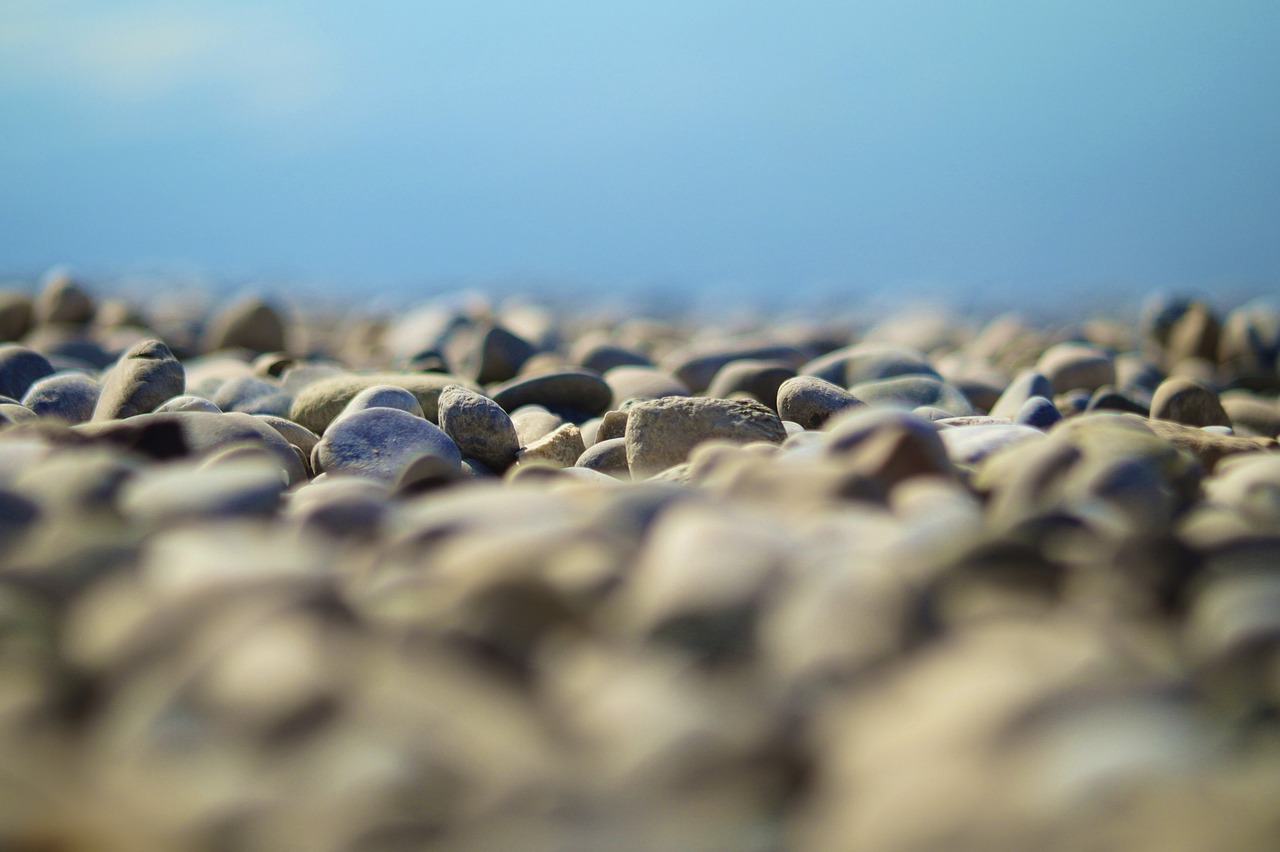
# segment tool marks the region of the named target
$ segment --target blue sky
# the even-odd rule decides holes
[[[1150,289],[1280,288],[1280,5],[1273,2],[815,2],[301,3],[3,0],[0,9],[0,273],[29,275],[57,262],[103,278],[140,268],[192,269],[217,279],[334,282],[354,288],[411,288],[421,284],[571,281],[613,289],[660,287],[781,296],[809,291],[982,292],[1010,298]]]

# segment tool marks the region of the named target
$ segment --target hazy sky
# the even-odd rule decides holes
[[[1280,2],[1077,0],[1070,2],[709,2],[229,2],[0,0],[0,273],[28,275],[58,261],[97,276],[148,266],[187,266],[217,277],[318,279],[375,288],[445,281],[571,280],[612,286],[740,287],[771,294],[840,287],[1064,292],[1088,286],[1209,288],[1224,282],[1280,290]]]

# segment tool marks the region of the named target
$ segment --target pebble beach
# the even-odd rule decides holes
[[[935,852],[1043,850],[1277,850],[1280,833],[1280,306],[1264,299],[1221,307],[1192,297],[1152,296],[1134,318],[1104,314],[1054,327],[1008,314],[975,319],[897,313],[857,323],[823,318],[733,322],[628,316],[509,300],[435,299],[389,315],[314,310],[249,295],[206,307],[112,298],[62,273],[0,295],[0,849],[25,850],[759,850]]]

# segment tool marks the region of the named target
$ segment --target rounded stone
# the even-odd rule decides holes
[[[661,368],[678,379],[694,393],[704,393],[715,375],[725,364],[742,359],[777,360],[798,368],[812,357],[811,353],[794,346],[768,342],[755,345],[740,343],[696,343],[669,353],[660,363]]]
[[[916,476],[927,475],[951,477],[954,471],[946,448],[935,425],[913,413],[899,409],[866,407],[845,412],[827,423],[826,454],[837,458],[852,471],[864,475],[886,487]]]
[[[1105,385],[1114,385],[1116,381],[1115,362],[1111,355],[1099,347],[1077,342],[1063,342],[1050,347],[1042,353],[1036,365],[1036,370],[1050,381],[1054,394],[1061,394],[1075,390],[1083,390],[1090,393]]]
[[[779,417],[769,408],[756,402],[705,398],[668,397],[638,404],[629,409],[625,437],[629,469],[635,478],[647,477],[684,462],[697,445],[707,440],[720,439],[735,443],[762,441],[781,443],[787,435]]]
[[[651,366],[623,365],[610,368],[603,376],[612,391],[612,400],[639,399],[655,399],[667,396],[690,396],[689,388],[681,381],[665,371]]]
[[[97,382],[83,373],[59,373],[37,380],[22,398],[22,404],[29,408],[40,417],[55,418],[72,424],[85,422],[92,417],[101,389]]]
[[[990,409],[991,416],[1014,418],[1027,402],[1033,397],[1052,398],[1054,391],[1051,383],[1044,375],[1033,369],[1029,369],[1021,372],[1010,382]]]
[[[215,413],[221,413],[221,409],[211,401],[194,395],[180,395],[167,400],[155,409],[155,413],[162,413],[192,411]]]
[[[776,407],[779,388],[784,382],[796,376],[796,370],[784,362],[753,359],[743,359],[727,364],[717,372],[706,392],[707,397],[730,398],[735,394],[744,393],[759,402],[771,407]]]
[[[127,350],[105,375],[100,395],[93,414],[93,420],[120,419],[154,411],[162,403],[183,393],[185,388],[185,375],[183,367],[174,357],[166,345],[158,340],[144,340]]]
[[[292,397],[275,382],[255,376],[246,375],[231,378],[224,382],[214,393],[211,401],[223,411],[233,411],[251,414],[267,414],[284,417],[288,415],[292,402]]]
[[[478,460],[489,469],[501,473],[514,462],[521,444],[511,417],[492,399],[461,386],[453,385],[443,389],[438,402],[438,417],[440,426],[458,446],[463,456]]]
[[[1193,426],[1231,426],[1231,420],[1225,411],[1216,392],[1206,385],[1192,379],[1181,377],[1170,377],[1160,384],[1153,395],[1150,416],[1155,419],[1166,420]]]
[[[276,510],[286,483],[277,466],[265,460],[244,459],[204,468],[196,468],[185,464],[155,468],[123,484],[119,503],[126,517],[153,528],[196,519],[271,515]]]
[[[909,409],[925,406],[939,408],[956,416],[976,413],[969,401],[959,389],[938,379],[923,375],[910,375],[893,378],[866,382],[853,386],[850,390],[853,395],[867,404],[875,406]]]
[[[909,348],[885,343],[863,342],[836,350],[804,364],[799,370],[802,375],[814,376],[844,387],[866,382],[908,375],[922,375],[938,379],[942,378],[923,353]]]
[[[349,401],[334,422],[357,412],[375,408],[390,408],[403,411],[418,417],[423,417],[422,407],[413,393],[403,388],[391,385],[375,385],[361,391]]]
[[[319,460],[319,469],[330,475],[358,475],[393,483],[418,456],[432,455],[454,465],[461,465],[461,454],[456,444],[436,425],[406,412],[389,408],[371,408],[334,421],[316,446],[312,457]]]
[[[579,369],[566,369],[534,376],[517,378],[499,385],[491,389],[492,399],[506,411],[510,412],[524,405],[537,404],[553,409],[581,412],[586,418],[602,414],[608,410],[614,395],[609,385],[599,374],[592,371]]]
[[[1027,440],[1042,439],[1046,437],[1042,431],[1031,426],[1012,423],[961,427],[941,430],[939,434],[951,460],[958,464],[975,465],[993,453]]]
[[[582,348],[575,346],[570,359],[585,369],[605,374],[612,369],[623,366],[652,367],[652,361],[644,355],[634,350],[608,343],[595,343]]]
[[[0,341],[15,341],[20,339],[28,332],[31,327],[33,317],[32,302],[29,296],[22,292],[6,290],[0,292]]]
[[[286,344],[287,332],[285,322],[276,309],[259,297],[249,296],[228,305],[212,319],[204,336],[203,349],[207,352],[236,348],[242,348],[257,353],[284,351],[288,348]]]
[[[51,324],[86,325],[93,319],[96,308],[95,299],[76,281],[63,271],[55,270],[48,275],[34,301],[33,312],[35,322],[42,325]]]
[[[524,365],[535,353],[536,349],[530,342],[501,326],[493,326],[479,333],[461,371],[473,376],[478,383],[485,385],[509,380],[516,376]]]
[[[456,376],[432,373],[408,374],[386,373],[348,374],[320,379],[307,385],[297,392],[290,410],[289,418],[318,434],[322,434],[331,422],[355,396],[365,389],[380,385],[389,385],[402,388],[413,394],[421,407],[425,419],[434,422],[437,418],[438,397],[445,387],[454,384],[475,389],[471,382]]]
[[[1013,418],[1014,423],[1029,426],[1046,431],[1063,419],[1061,414],[1051,400],[1041,396],[1032,396],[1022,405]]]
[[[815,376],[804,375],[787,379],[777,389],[776,408],[782,420],[796,423],[805,429],[820,429],[833,414],[864,404],[857,397],[839,385]]]
[[[1240,391],[1229,391],[1221,396],[1221,404],[1237,430],[1244,429],[1250,434],[1263,437],[1276,438],[1280,435],[1280,402]]]
[[[543,465],[560,468],[572,467],[585,450],[579,427],[572,423],[565,423],[549,434],[521,448],[515,456],[518,466]]]
[[[54,373],[54,368],[44,355],[30,348],[16,344],[2,344],[0,348],[0,395],[9,397],[16,400],[21,399],[36,381]]]
[[[1149,415],[1149,406],[1112,386],[1103,386],[1095,391],[1090,398],[1085,408],[1085,412],[1106,411],[1116,411],[1135,414],[1145,417]]]
[[[626,444],[625,437],[604,440],[588,447],[576,461],[576,466],[601,472],[617,479],[630,480],[630,473],[626,453]]]

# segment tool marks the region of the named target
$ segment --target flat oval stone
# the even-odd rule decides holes
[[[707,440],[720,439],[736,443],[759,441],[781,443],[786,437],[786,431],[777,415],[767,407],[755,402],[701,398],[670,397],[637,404],[629,410],[625,437],[629,469],[634,477],[641,478],[653,475],[683,462],[697,445]]]
[[[1101,348],[1087,344],[1074,342],[1063,342],[1050,347],[1044,351],[1037,362],[1035,369],[1049,380],[1056,395],[1075,390],[1083,390],[1091,393],[1103,385],[1113,385],[1116,381],[1115,363],[1111,355]]]
[[[105,375],[100,395],[93,414],[93,420],[120,419],[151,412],[164,402],[183,393],[185,388],[185,373],[183,367],[174,357],[166,345],[158,340],[145,340],[128,349]]]
[[[1148,406],[1111,386],[1105,384],[1093,393],[1085,407],[1085,412],[1115,411],[1135,414],[1146,417],[1150,411]]]
[[[35,381],[54,374],[54,368],[46,357],[32,349],[16,344],[0,344],[0,394],[20,401]]]
[[[567,369],[539,375],[519,378],[501,384],[491,389],[492,399],[506,411],[511,412],[523,405],[536,404],[552,409],[570,410],[584,413],[587,417],[599,415],[608,410],[613,398],[613,392],[603,377],[591,371],[579,369]]]
[[[1013,419],[1013,422],[1046,431],[1063,419],[1061,414],[1051,400],[1041,396],[1033,396],[1026,400]]]
[[[1191,426],[1231,426],[1231,420],[1225,411],[1216,392],[1203,383],[1185,377],[1169,377],[1158,386],[1152,398],[1151,418],[1176,422]]]
[[[803,375],[788,379],[779,386],[776,401],[776,407],[780,417],[785,421],[795,422],[805,429],[820,429],[833,414],[864,404],[861,400],[841,386],[815,376]]]
[[[906,347],[883,343],[863,342],[835,350],[800,366],[800,374],[820,378],[837,385],[847,387],[867,381],[872,381],[908,375],[923,375],[938,379],[942,378],[923,353]]]
[[[221,411],[233,411],[251,414],[267,414],[283,417],[288,415],[292,402],[292,397],[273,381],[250,375],[245,375],[232,378],[223,383],[214,393],[211,400]]]
[[[910,409],[925,406],[940,408],[955,416],[976,414],[968,400],[960,390],[938,379],[923,375],[911,375],[861,383],[850,388],[850,392],[868,405]]]
[[[653,367],[652,361],[641,353],[632,349],[605,342],[592,344],[581,349],[576,346],[571,354],[571,360],[583,368],[604,374],[611,369],[622,366],[630,366]]]
[[[461,454],[456,444],[435,424],[403,411],[387,408],[371,408],[342,418],[334,422],[316,446],[313,458],[319,459],[319,468],[329,475],[347,474],[357,475],[394,482],[408,465],[421,455],[434,455],[454,465],[461,465]]]
[[[673,351],[660,362],[662,369],[679,379],[694,393],[704,393],[714,376],[725,364],[742,359],[778,360],[798,368],[811,358],[811,354],[795,346],[773,343],[753,344],[695,344]]]
[[[950,458],[954,463],[970,465],[977,464],[993,453],[1018,443],[1028,440],[1045,438],[1044,432],[1031,426],[1011,423],[968,426],[941,430],[939,434]]]
[[[477,389],[471,382],[456,376],[432,373],[409,374],[387,373],[349,374],[322,379],[309,384],[298,392],[290,409],[289,418],[318,434],[322,434],[331,422],[355,396],[365,389],[380,385],[389,385],[406,389],[416,397],[426,420],[433,422],[437,419],[438,398],[442,390],[449,385],[457,385]]]
[[[438,415],[440,426],[458,446],[463,456],[480,461],[487,469],[501,473],[513,464],[521,444],[511,417],[492,399],[461,386],[453,385],[443,389],[438,402]]]
[[[899,409],[865,407],[846,412],[831,420],[826,427],[829,436],[826,445],[826,453],[839,459],[841,463],[881,484],[890,486],[910,478],[923,475],[953,476],[954,470],[937,426],[913,413]]]
[[[1280,436],[1280,402],[1240,391],[1230,391],[1222,395],[1220,402],[1237,430],[1243,429],[1254,435],[1273,438]]]
[[[39,416],[59,419],[72,424],[85,422],[91,418],[101,390],[97,382],[82,373],[61,373],[48,376],[33,383],[22,400],[23,404]]]
[[[603,377],[611,390],[613,400],[621,401],[628,399],[655,399],[667,396],[690,396],[690,390],[684,383],[667,372],[652,366],[623,365],[612,368],[605,373]]]
[[[286,481],[275,464],[246,460],[205,468],[196,468],[183,464],[155,468],[124,483],[121,491],[120,506],[126,516],[150,528],[196,519],[271,515],[278,506]]]

